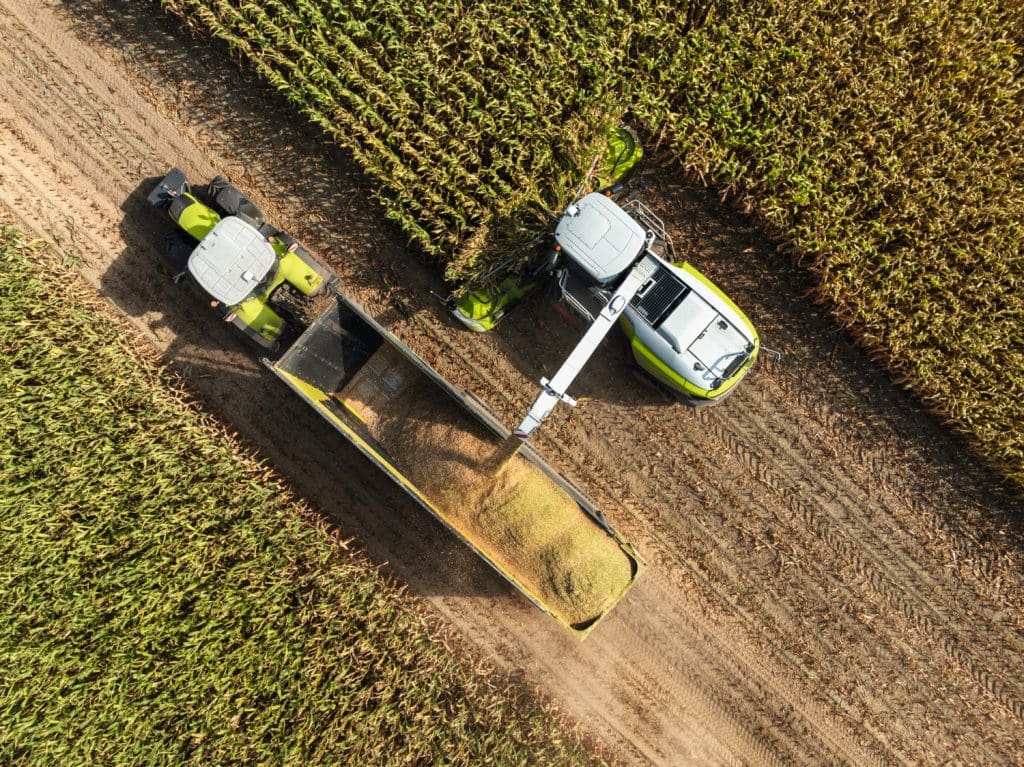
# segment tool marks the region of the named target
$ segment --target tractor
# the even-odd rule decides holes
[[[146,198],[151,204],[166,211],[178,228],[161,239],[161,251],[175,271],[175,282],[190,277],[211,297],[211,305],[225,321],[229,322],[262,347],[271,350],[279,348],[283,336],[297,324],[296,306],[305,297],[317,296],[333,278],[329,269],[319,262],[295,239],[266,222],[262,213],[248,198],[222,176],[215,177],[206,187],[203,201],[191,188],[183,171],[173,167]]]

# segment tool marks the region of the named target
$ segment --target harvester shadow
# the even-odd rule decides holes
[[[586,331],[587,324],[562,304],[543,294],[530,296],[492,332],[497,346],[508,358],[516,360],[517,368],[529,378],[538,382],[541,377],[551,378],[575,347]],[[644,376],[633,360],[625,334],[618,328],[613,328],[571,385],[569,393],[578,400],[598,400],[611,405],[628,408],[659,404],[671,408],[678,402]]]

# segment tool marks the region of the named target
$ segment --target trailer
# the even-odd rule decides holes
[[[447,381],[343,292],[338,277],[291,236],[267,222],[258,208],[223,177],[214,178],[203,191],[193,191],[181,170],[174,168],[154,187],[147,199],[166,212],[178,228],[160,241],[177,280],[190,277],[211,296],[213,310],[265,349],[279,354],[263,362],[376,466],[531,601],[583,639],[633,585],[645,563],[576,486],[551,468],[532,448],[522,445],[480,400]],[[297,320],[296,307],[315,298],[327,307],[308,324]]]
[[[546,545],[534,541],[535,551],[507,551],[525,545],[516,531],[503,530],[490,519],[485,526],[471,519],[478,509],[453,508],[452,500],[423,487],[416,475],[435,468],[422,466],[432,452],[447,448],[465,432],[478,450],[481,431],[489,436],[494,451],[511,435],[498,418],[476,397],[449,382],[372,317],[359,304],[332,285],[333,302],[277,360],[264,360],[267,366],[402,489],[528,599],[583,639],[632,586],[645,564],[632,546],[622,539],[591,500],[579,488],[548,465],[531,447],[525,446],[514,459],[525,462],[517,476],[538,473],[571,502],[551,504],[534,498],[545,513],[555,508],[562,517],[542,523],[555,528]],[[448,445],[415,442],[395,449],[395,429],[385,425],[387,412],[406,420],[417,417],[416,406],[428,401]],[[577,549],[596,553],[592,560],[569,555],[559,563],[558,541],[574,537],[585,539]],[[552,571],[539,580],[562,579],[571,585],[572,594],[552,596],[545,582],[538,587],[538,572],[546,568]],[[480,481],[487,482],[488,452],[480,453]],[[573,610],[573,597],[586,590],[585,606]],[[526,480],[537,486],[536,476]]]

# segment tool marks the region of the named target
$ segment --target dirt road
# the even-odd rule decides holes
[[[680,249],[740,301],[770,345],[785,352],[782,366],[762,364],[734,396],[713,410],[687,411],[633,377],[622,341],[609,340],[574,387],[581,406],[555,415],[534,440],[541,452],[585,487],[650,564],[641,581],[590,639],[580,645],[492,574],[262,369],[236,332],[215,319],[195,292],[173,286],[151,242],[163,224],[144,203],[147,181],[178,164],[196,181],[224,172],[252,195],[271,218],[338,266],[351,292],[432,364],[486,401],[511,424],[533,398],[536,379],[552,372],[578,332],[542,301],[535,301],[487,338],[457,330],[427,295],[439,278],[405,252],[400,235],[384,221],[360,172],[268,91],[230,65],[226,50],[205,50],[148,2],[0,0],[0,205],[24,225],[81,259],[81,272],[160,348],[200,395],[345,532],[356,536],[497,670],[543,690],[629,765],[1016,764],[1024,753],[1024,636],[1021,504],[997,494],[990,478],[804,299],[805,279],[736,218],[675,177],[671,163],[655,159],[647,173],[650,202],[665,214]]]

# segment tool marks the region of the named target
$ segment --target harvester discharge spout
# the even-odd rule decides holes
[[[632,268],[604,306],[570,355],[551,379],[541,379],[542,389],[524,418],[509,438],[524,442],[550,414],[559,401],[563,401],[573,407],[577,402],[567,394],[567,390],[631,300],[654,274],[658,267],[657,261],[645,253]]]

